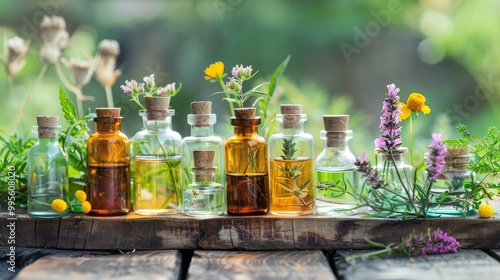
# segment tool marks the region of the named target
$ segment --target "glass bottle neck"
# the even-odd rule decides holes
[[[112,133],[119,132],[120,130],[120,123],[118,122],[97,122],[96,127],[97,132],[102,133]]]
[[[172,130],[171,117],[166,117],[166,119],[162,121],[153,121],[147,120],[146,125],[146,129],[150,131],[168,130]]]
[[[304,132],[304,125],[305,124],[301,123],[299,128],[283,128],[282,124],[280,124],[280,133],[284,134],[285,135],[291,135],[300,134]]]
[[[37,140],[39,144],[49,144],[58,143],[58,138],[42,138],[38,137]]]
[[[404,155],[402,154],[393,154],[391,159],[391,157],[389,153],[378,153],[377,156],[377,165],[383,165],[387,162],[393,163],[392,162],[392,158],[394,161],[398,166],[402,164],[404,164]]]
[[[245,137],[249,137],[257,135],[258,131],[258,126],[235,126],[234,131],[235,136]]]
[[[213,136],[213,125],[211,125],[204,127],[198,127],[194,125],[192,125],[191,128],[191,136],[198,137],[204,137]]]

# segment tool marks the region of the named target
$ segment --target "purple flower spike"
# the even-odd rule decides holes
[[[401,140],[400,131],[401,129],[399,116],[401,113],[401,106],[398,105],[400,99],[398,95],[397,95],[400,90],[396,88],[395,84],[387,85],[388,91],[385,99],[383,103],[383,114],[380,118],[381,122],[380,127],[381,133],[382,131],[382,136],[376,139],[375,142],[376,149],[380,151],[386,152],[394,150],[402,144]]]
[[[442,133],[432,133],[433,142],[429,147],[429,157],[427,161],[427,170],[428,178],[434,181],[442,170],[445,163],[444,159],[444,155],[447,151],[447,147],[442,143]]]
[[[366,180],[367,184],[372,187],[376,188],[381,187],[384,185],[384,181],[379,178],[378,173],[375,168],[371,167],[371,162],[366,160],[367,155],[365,152],[363,155],[363,160],[359,157],[356,158],[356,160],[355,164],[358,168],[358,170]]]
[[[452,237],[440,230],[431,232],[429,230],[426,236],[422,235],[419,237],[413,234],[408,238],[402,242],[401,247],[404,252],[409,255],[418,256],[426,256],[429,254],[434,254],[457,253],[460,244],[456,239]]]

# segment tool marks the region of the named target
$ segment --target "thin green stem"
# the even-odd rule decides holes
[[[410,159],[411,165],[412,167],[414,162],[413,159],[413,149],[412,132],[412,112],[410,112],[409,121],[409,127],[410,145]]]
[[[141,108],[141,109],[145,110],[145,107],[134,97],[136,96],[132,96],[132,101],[136,102]]]
[[[223,82],[222,77],[218,77],[217,79],[222,88],[224,92],[227,91],[227,90]],[[232,103],[230,102],[228,102],[230,107],[231,113],[233,117],[235,116],[234,111],[234,107]],[[230,98],[229,94],[225,93],[226,97],[226,98]]]
[[[11,94],[13,99],[16,106],[17,107],[19,105],[18,102],[15,92],[14,87],[13,76],[9,75],[8,76],[8,81]]]
[[[24,114],[24,112],[33,94],[35,89],[44,76],[48,67],[48,64],[44,64],[35,82],[31,88],[25,101],[23,105],[19,111],[13,124],[13,127],[16,127],[19,122]]]
[[[108,87],[105,87],[106,96],[108,105],[108,108],[113,108],[114,106],[113,98],[112,93],[111,87],[110,86],[106,86]]]

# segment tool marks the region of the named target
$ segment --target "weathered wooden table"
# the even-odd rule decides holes
[[[5,213],[0,213],[0,279],[91,279],[303,279],[478,279],[485,276],[495,280],[500,273],[500,216],[486,220],[475,217],[465,218],[446,218],[399,220],[390,218],[378,219],[365,219],[353,216],[336,218],[320,216],[284,217],[270,215],[243,217],[225,216],[197,218],[180,215],[147,217],[131,214],[119,217],[93,217],[75,214],[60,219],[34,219],[22,214],[11,217]],[[439,228],[451,234],[461,243],[464,249],[457,254],[437,255],[420,258],[393,255],[347,263],[345,257],[374,248],[365,241],[365,237],[383,243],[398,242],[413,231],[425,232],[428,227]],[[16,252],[16,273],[8,272],[9,243],[14,233]],[[12,234],[8,225],[15,221],[15,229]]]

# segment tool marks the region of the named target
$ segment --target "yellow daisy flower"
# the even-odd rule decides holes
[[[60,199],[56,199],[52,201],[52,205],[51,206],[52,210],[59,213],[64,212],[67,208],[67,204],[64,200]]]
[[[398,103],[398,106],[402,105],[401,114],[399,118],[404,120],[410,116],[411,112],[415,112],[418,114],[421,110],[424,114],[428,114],[432,111],[431,110],[428,105],[427,107],[425,104],[426,99],[422,94],[416,93],[411,93],[407,101],[407,104],[401,103],[403,102]]]
[[[88,201],[84,201],[82,204],[82,212],[87,213],[89,213],[91,209],[91,205]]]
[[[206,68],[204,72],[207,76],[205,76],[205,79],[208,80],[213,79],[217,79],[222,77],[224,72],[224,65],[221,61],[211,64],[210,66]]]
[[[80,190],[76,191],[75,195],[78,200],[83,203],[85,201],[86,201],[87,196],[85,192]]]

